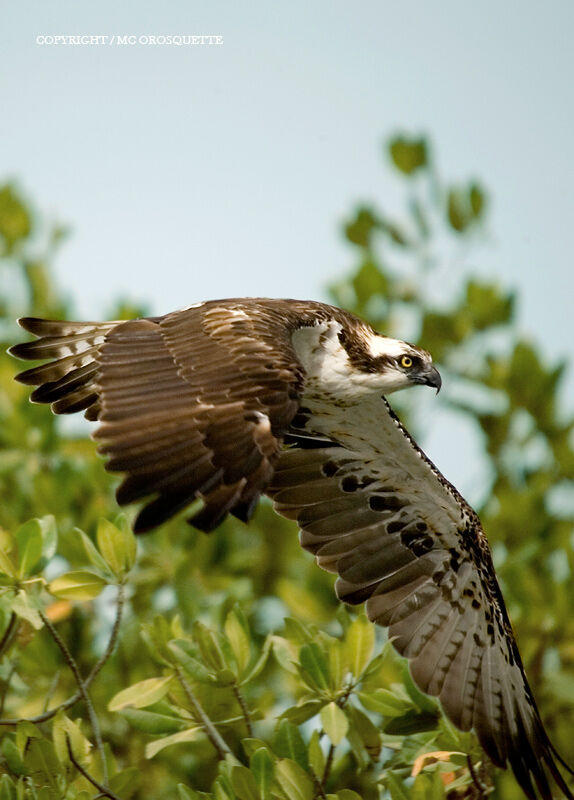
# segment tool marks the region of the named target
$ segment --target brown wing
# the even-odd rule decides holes
[[[13,355],[28,359],[56,358],[53,362],[20,374],[19,381],[40,385],[31,398],[38,402],[50,402],[56,414],[88,408],[87,415],[101,423],[95,433],[101,452],[109,456],[107,469],[128,473],[117,494],[120,504],[148,499],[133,527],[139,532],[155,527],[198,498],[204,505],[190,521],[204,531],[216,527],[230,511],[244,520],[250,517],[260,493],[270,480],[280,449],[282,436],[297,410],[304,374],[291,348],[289,330],[278,309],[254,324],[249,318],[255,301],[226,301],[209,303],[159,318],[106,324],[23,321],[23,326],[40,336],[39,340],[12,348]]]
[[[548,769],[568,799],[573,797],[557,767],[559,759],[546,734],[525,675],[493,567],[489,548],[477,517],[416,446],[382,400],[375,398],[336,417],[311,413],[308,425],[317,436],[334,440],[331,446],[288,449],[281,457],[269,490],[278,513],[296,520],[301,529],[301,545],[314,554],[320,567],[339,574],[336,586],[338,596],[347,603],[365,603],[370,620],[389,627],[389,636],[397,650],[409,659],[412,676],[422,691],[438,696],[448,717],[462,730],[474,728],[487,754],[499,767],[510,763],[527,797],[552,798],[544,768]]]
[[[8,350],[15,357],[27,360],[48,360],[48,362],[20,373],[15,377],[20,383],[39,387],[32,392],[31,401],[38,403],[50,403],[54,414],[66,414],[84,410],[87,418],[93,420],[98,419],[98,391],[96,383],[98,371],[97,356],[106,336],[118,323],[78,322],[64,322],[28,317],[19,320],[20,326],[37,336],[36,340],[15,345]]]

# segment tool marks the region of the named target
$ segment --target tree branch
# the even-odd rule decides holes
[[[40,616],[44,624],[61,651],[65,661],[73,675],[78,686],[80,696],[85,702],[87,711],[95,741],[97,750],[101,759],[104,781],[107,785],[108,779],[108,773],[102,737],[98,719],[94,708],[79,670],[78,665],[61,637],[55,627],[45,614],[43,610],[39,610]]]
[[[107,646],[104,652],[83,682],[84,688],[87,689],[101,670],[110,657],[116,645],[125,604],[125,584],[118,584],[117,608],[113,626]],[[14,726],[23,721],[27,721],[38,725],[51,719],[61,710],[66,710],[82,699],[82,691],[78,691],[71,696],[56,707],[34,717],[29,718],[7,719],[0,719],[0,726]]]
[[[99,790],[100,796],[110,798],[110,800],[122,800],[117,795],[96,780],[76,759],[72,749],[69,736],[66,733],[66,741],[69,758],[74,767],[81,773],[83,777],[97,789]]]
[[[239,705],[244,718],[248,736],[251,738],[253,737],[253,727],[251,715],[249,709],[241,692],[237,684],[233,684],[232,688],[235,697]]]
[[[194,713],[201,724],[206,734],[216,751],[220,760],[224,760],[229,755],[234,755],[221,736],[197,699],[191,687],[185,678],[180,667],[175,667],[175,672],[177,677],[189,703],[192,708]]]

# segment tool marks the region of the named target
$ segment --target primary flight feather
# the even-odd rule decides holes
[[[387,627],[395,648],[409,659],[412,676],[422,690],[439,698],[448,717],[462,730],[474,729],[487,754],[497,766],[511,766],[527,798],[551,800],[550,775],[566,798],[574,799],[557,764],[566,767],[549,740],[530,690],[494,570],[490,550],[477,515],[419,448],[391,410],[385,396],[418,383],[439,389],[442,381],[427,351],[382,335],[350,313],[318,302],[248,298],[203,302],[165,316],[121,322],[63,322],[24,317],[19,324],[38,338],[10,349],[18,358],[47,361],[16,376],[20,382],[35,386],[31,400],[51,404],[54,413],[85,411],[86,418],[100,422],[94,435],[111,471],[126,473],[116,495],[120,504],[144,501],[133,527],[137,533],[153,529],[199,498],[203,505],[188,521],[205,532],[218,526],[229,512],[247,522],[262,492],[272,497],[277,512],[298,522],[302,546],[314,554],[320,567],[338,574],[336,593],[345,603],[365,603],[369,619]]]

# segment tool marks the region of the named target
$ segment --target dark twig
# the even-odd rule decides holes
[[[0,641],[0,656],[2,655],[9,645],[10,641],[18,626],[18,619],[16,614],[12,611],[8,624]]]
[[[219,759],[223,760],[229,755],[234,755],[221,736],[197,699],[191,687],[185,677],[180,667],[176,667],[175,670],[176,675],[197,720],[200,722],[207,736],[218,754]]]
[[[471,756],[467,753],[467,763],[470,775],[474,784],[478,790],[480,794],[479,795],[480,798],[486,798],[491,791],[488,786],[483,783],[479,777],[474,767]]]
[[[238,686],[235,683],[232,688],[235,697],[241,709],[242,714],[244,718],[247,732],[248,735],[251,739],[253,736],[253,727],[252,720],[249,709],[241,692],[240,691]]]
[[[66,733],[66,741],[69,758],[74,767],[81,773],[83,777],[99,791],[101,797],[106,797],[112,800],[122,800],[117,795],[96,780],[76,759],[72,749],[69,736]]]
[[[315,774],[314,777],[315,793],[312,799],[319,798],[323,798],[323,800],[326,800],[327,798],[322,782]]]
[[[325,767],[321,779],[320,784],[323,791],[325,791],[326,786],[330,773],[333,761],[335,750],[335,745],[331,744],[328,752]]]
[[[97,716],[76,662],[65,643],[52,623],[41,609],[39,613],[44,624],[61,651],[65,661],[73,675],[78,686],[80,696],[85,703],[96,745],[97,750],[101,759],[104,782],[108,783],[108,774],[103,742]]]

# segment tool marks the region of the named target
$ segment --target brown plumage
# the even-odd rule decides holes
[[[529,687],[494,570],[487,540],[475,513],[414,442],[381,396],[416,383],[440,387],[440,379],[428,352],[383,336],[352,315],[321,303],[258,299],[236,299],[205,303],[160,317],[123,322],[71,323],[25,318],[19,324],[39,338],[10,349],[19,358],[48,361],[16,376],[22,383],[37,386],[30,399],[51,404],[55,414],[81,411],[100,424],[95,433],[109,470],[126,473],[117,493],[118,503],[144,502],[133,526],[138,533],[155,527],[198,499],[203,505],[189,521],[202,530],[212,530],[230,513],[248,521],[262,492],[271,495],[277,512],[298,522],[303,547],[313,553],[321,567],[337,574],[336,593],[347,603],[365,603],[369,619],[388,627],[394,646],[409,659],[412,676],[422,690],[439,697],[447,716],[462,730],[474,729],[488,756],[499,766],[510,764],[527,798],[551,800],[548,772],[566,798],[574,799],[558,767],[563,763],[548,738]]]

